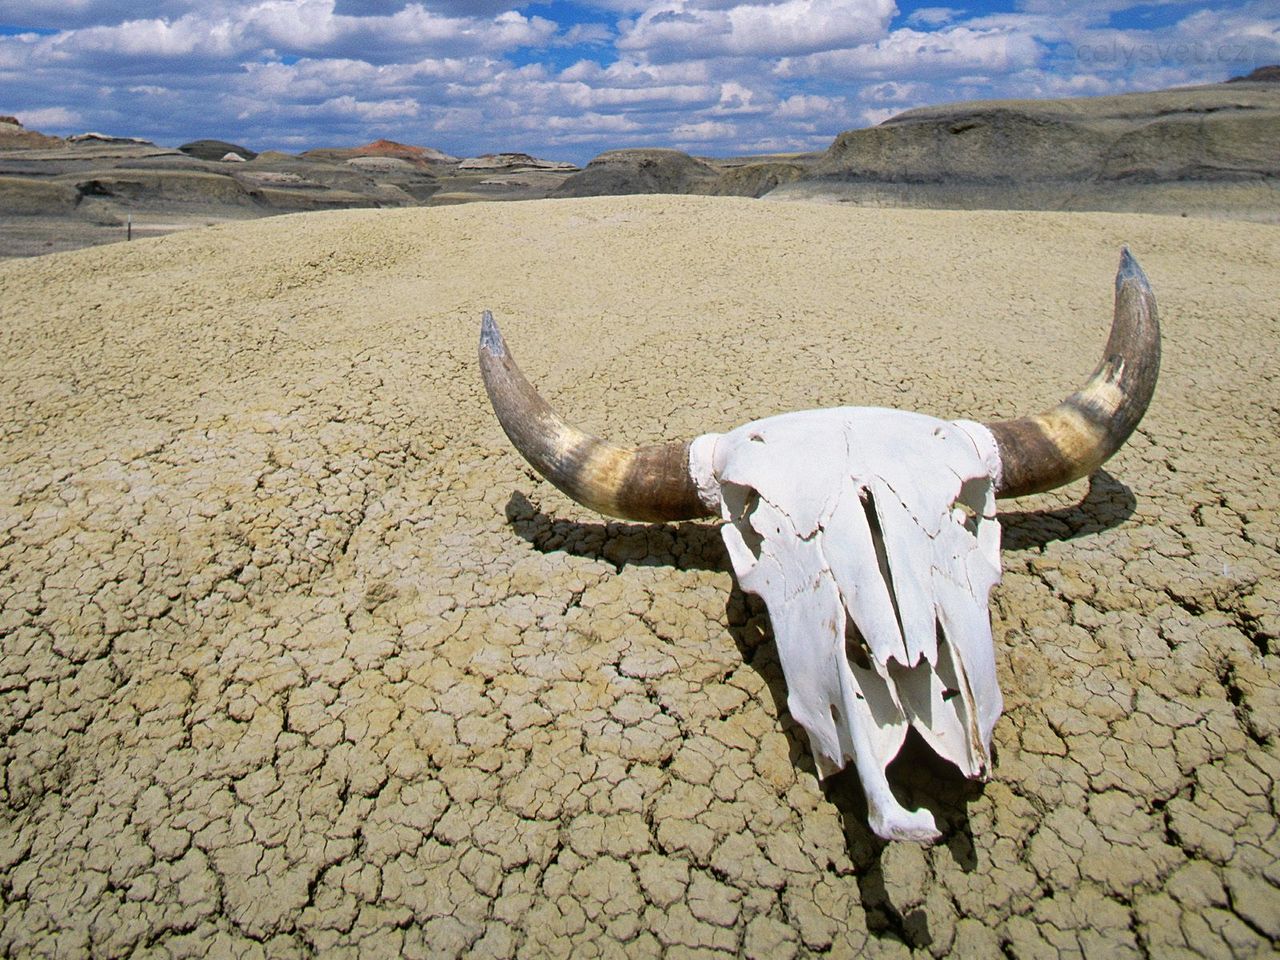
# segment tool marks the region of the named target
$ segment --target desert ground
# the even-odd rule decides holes
[[[897,210],[700,197],[652,196],[296,214],[0,264],[0,950],[5,956],[808,957],[1265,957],[1280,947],[1280,497],[1273,476],[1280,453],[1280,229],[1271,225],[1135,215]],[[933,810],[945,837],[935,846],[880,842],[869,831],[855,773],[818,781],[803,733],[792,720],[764,606],[736,588],[715,523],[610,523],[569,501],[523,465],[490,411],[475,362],[480,311],[492,309],[524,370],[569,419],[623,443],[687,437],[786,410],[855,403],[996,420],[1052,405],[1093,371],[1111,319],[1114,268],[1123,243],[1142,261],[1158,296],[1165,339],[1162,375],[1151,410],[1128,445],[1088,482],[1002,506],[1005,572],[991,605],[1004,712],[990,783],[973,783],[911,741],[890,775],[903,801]]]

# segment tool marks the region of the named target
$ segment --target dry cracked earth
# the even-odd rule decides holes
[[[1275,227],[1135,216],[889,211],[660,197],[300,215],[0,265],[0,954],[18,957],[433,957],[1272,956],[1280,942],[1280,554],[1278,326],[1280,234]],[[1005,577],[991,603],[1004,699],[992,781],[974,785],[912,741],[890,773],[903,800],[933,810],[946,835],[935,847],[883,843],[870,834],[854,773],[820,783],[786,698],[764,607],[735,587],[715,525],[605,523],[533,476],[506,442],[485,400],[474,357],[481,309],[493,309],[524,368],[554,404],[589,429],[631,442],[693,435],[784,410],[847,403],[994,419],[1052,404],[1090,373],[1106,337],[1117,251],[1129,242],[1161,301],[1166,357],[1154,406],[1129,445],[1089,482],[1003,507]]]

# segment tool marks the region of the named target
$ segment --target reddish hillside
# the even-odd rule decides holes
[[[325,148],[308,151],[301,156],[338,162],[355,157],[385,157],[401,159],[420,167],[426,167],[436,164],[458,162],[456,158],[432,148],[404,144],[386,139],[380,139],[365,145],[351,148]]]

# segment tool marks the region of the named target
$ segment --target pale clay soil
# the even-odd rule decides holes
[[[0,950],[5,956],[834,957],[1272,956],[1280,940],[1280,533],[1279,230],[1272,226],[1136,216],[870,210],[704,198],[642,197],[287,216],[0,265]],[[736,589],[714,524],[606,524],[533,476],[506,441],[486,401],[475,360],[480,311],[493,309],[517,358],[550,400],[586,428],[629,442],[694,435],[785,410],[841,404],[884,405],[983,419],[1026,413],[1060,399],[1091,372],[1104,343],[1120,246],[1129,242],[1157,290],[1165,333],[1164,372],[1151,411],[1127,447],[1089,484],[1003,506],[1005,576],[991,603],[1004,700],[992,782],[972,785],[914,743],[890,773],[905,802],[933,809],[946,838],[933,848],[874,839],[853,773],[820,784],[786,698],[763,606]]]

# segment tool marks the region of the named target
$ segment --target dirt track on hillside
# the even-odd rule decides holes
[[[900,211],[703,198],[638,197],[287,216],[0,265],[0,953],[15,956],[355,955],[454,956],[994,956],[1268,956],[1280,942],[1280,587],[1278,229],[1140,216]],[[1091,483],[1003,507],[1005,575],[991,606],[1006,713],[997,727],[993,781],[974,786],[912,744],[892,774],[905,802],[930,807],[946,835],[937,847],[881,843],[870,834],[852,773],[820,785],[785,696],[763,606],[736,590],[715,525],[606,524],[528,473],[489,411],[474,358],[481,310],[492,309],[520,363],[552,402],[587,429],[630,442],[695,435],[785,410],[848,403],[991,420],[1055,402],[1091,372],[1106,336],[1117,255],[1129,243],[1159,296],[1166,339],[1161,385],[1140,431]]]

